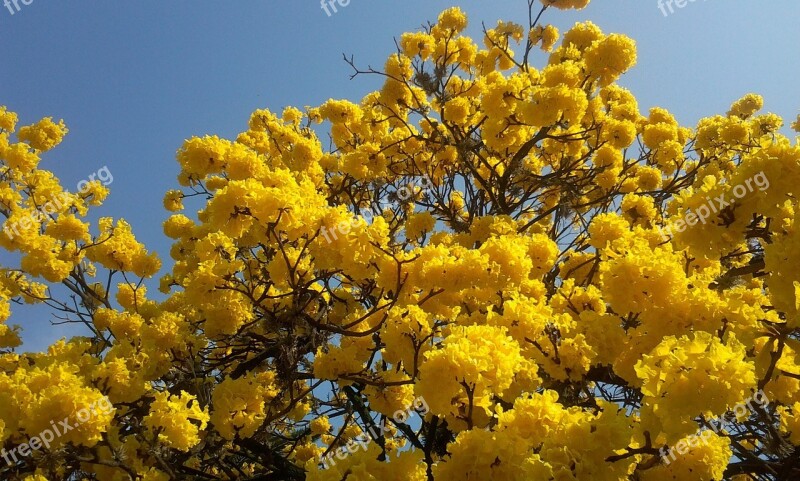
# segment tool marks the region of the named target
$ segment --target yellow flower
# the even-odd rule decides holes
[[[552,25],[543,26],[539,25],[529,32],[530,39],[535,45],[539,45],[542,50],[546,52],[550,52],[559,39],[559,33],[558,28]]]
[[[415,239],[426,233],[431,232],[434,228],[436,220],[429,212],[421,212],[410,215],[406,223],[406,235],[410,238]]]
[[[690,336],[667,337],[649,354],[645,355],[635,366],[637,375],[643,384],[641,392],[645,395],[643,421],[660,426],[670,442],[681,436],[694,432],[698,426],[689,420],[703,413],[708,419],[718,416],[744,399],[755,386],[754,366],[746,360],[745,348],[733,336],[725,343],[708,333],[699,331]],[[707,394],[701,399],[695,395],[700,390]],[[651,415],[654,419],[645,418]]]
[[[10,132],[15,132],[16,124],[18,120],[18,115],[14,112],[8,111],[6,106],[0,106],[0,129]]]
[[[223,437],[230,440],[237,435],[244,438],[251,437],[267,418],[268,404],[279,393],[273,384],[275,378],[274,373],[266,372],[259,374],[250,374],[237,379],[227,378],[216,387],[212,396],[213,411],[211,417],[211,421]]]
[[[46,117],[35,124],[24,126],[19,129],[18,135],[19,141],[28,142],[31,147],[40,151],[49,151],[60,143],[68,131],[62,119],[58,124],[54,123],[51,117]]]
[[[420,380],[416,387],[416,392],[427,401],[433,413],[441,415],[456,415],[459,411],[463,414],[469,405],[471,399],[475,407],[488,407],[486,403],[493,395],[501,395],[510,386],[514,375],[520,368],[522,360],[519,345],[507,335],[505,329],[488,326],[469,326],[455,329],[453,333],[446,338],[441,349],[425,352],[425,360],[420,370]]]
[[[728,116],[736,116],[743,119],[746,119],[750,117],[756,112],[760,110],[763,106],[763,97],[757,94],[753,94],[751,93],[736,101],[731,107],[728,113]]]
[[[636,63],[637,58],[635,42],[626,36],[617,34],[612,34],[592,44],[586,53],[586,65],[589,72],[599,78],[601,86],[609,85]]]
[[[790,406],[780,406],[778,410],[780,417],[780,426],[781,432],[789,435],[789,440],[796,445],[800,444],[800,402],[797,402]]]
[[[183,209],[183,193],[178,190],[170,190],[165,194],[163,202],[165,209],[172,211],[178,211]]]
[[[182,391],[179,395],[171,395],[165,392],[156,393],[155,399],[150,406],[149,414],[144,417],[143,423],[157,438],[161,443],[179,450],[186,452],[200,442],[200,431],[205,429],[209,418],[206,409],[201,410],[194,396]]]
[[[454,33],[458,33],[464,30],[467,26],[467,18],[463,11],[458,7],[453,7],[444,11],[440,14],[436,25],[440,28],[452,31]]]
[[[577,9],[579,10],[585,8],[589,4],[590,0],[540,0],[544,6],[552,6],[556,8],[561,10],[572,9]]]
[[[310,427],[312,435],[320,435],[328,433],[331,427],[331,425],[328,418],[324,416],[315,419],[310,422]]]

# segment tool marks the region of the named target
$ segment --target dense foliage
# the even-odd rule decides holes
[[[735,102],[728,113],[705,118],[694,128],[682,127],[667,110],[655,107],[643,116],[632,93],[615,82],[637,62],[634,41],[585,21],[562,33],[541,21],[545,9],[583,8],[589,0],[530,0],[526,25],[500,21],[479,43],[462,34],[468,21],[459,8],[448,9],[425,30],[402,35],[382,70],[354,68],[354,74],[380,76],[382,87],[359,101],[331,100],[316,108],[254,111],[246,130],[232,140],[210,136],[188,139],[178,152],[180,188],[166,193],[164,233],[173,240],[171,269],[160,280],[160,294],[147,291],[147,281],[162,270],[161,260],[137,241],[126,221],[102,217],[93,229],[86,217],[109,193],[97,179],[73,194],[39,164],[41,156],[59,144],[68,129],[50,118],[17,129],[17,114],[0,108],[0,211],[7,219],[0,246],[21,256],[20,266],[2,268],[0,319],[8,321],[12,303],[43,303],[86,328],[86,336],[57,342],[47,352],[20,354],[18,329],[0,323],[0,437],[3,447],[2,480],[269,480],[352,481],[797,479],[800,474],[800,146],[779,132],[783,123],[753,93]],[[530,64],[538,49],[550,54],[540,69]],[[57,196],[59,206],[43,213],[40,207]],[[58,297],[56,283],[73,295]]]

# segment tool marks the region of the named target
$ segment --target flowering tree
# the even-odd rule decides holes
[[[637,62],[634,41],[585,22],[564,33],[540,21],[546,9],[584,8],[589,0],[530,0],[526,25],[504,22],[484,31],[482,46],[462,34],[468,21],[459,8],[448,9],[425,31],[404,34],[381,71],[353,66],[355,75],[379,75],[383,86],[357,103],[333,99],[316,108],[254,112],[245,131],[232,141],[212,136],[188,139],[178,152],[180,189],[168,192],[163,205],[174,213],[163,227],[173,242],[171,270],[159,280],[161,295],[148,294],[145,281],[161,271],[160,259],[137,241],[126,221],[101,218],[94,230],[84,218],[109,192],[96,180],[74,195],[39,165],[40,156],[61,142],[67,127],[50,119],[16,129],[17,115],[0,109],[0,208],[8,227],[0,237],[3,248],[21,254],[21,265],[0,275],[0,320],[8,320],[11,302],[44,303],[86,328],[87,336],[57,342],[44,353],[17,354],[18,329],[0,323],[0,440],[3,444],[2,480],[274,480],[349,481],[797,479],[800,474],[800,219],[800,147],[779,133],[783,121],[774,114],[759,114],[763,100],[753,93],[734,103],[729,111],[684,128],[662,107],[641,115],[634,95],[614,82]],[[551,53],[540,69],[529,63],[536,49]],[[57,195],[63,202],[44,214],[39,207]],[[201,208],[193,219],[182,213],[185,201]],[[59,298],[51,284],[66,286],[72,297]],[[327,148],[317,134],[323,131],[331,138]]]

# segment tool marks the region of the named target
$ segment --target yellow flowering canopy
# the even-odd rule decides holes
[[[382,85],[358,102],[333,99],[313,108],[255,111],[237,138],[194,137],[179,147],[179,184],[164,197],[164,207],[173,213],[162,227],[173,242],[168,266],[137,240],[124,219],[103,218],[91,226],[86,217],[109,193],[97,180],[74,195],[38,163],[68,133],[64,123],[49,118],[18,128],[16,113],[0,107],[0,211],[5,219],[0,246],[19,255],[20,265],[3,267],[0,279],[0,478],[7,480],[167,481],[172,480],[447,481],[800,479],[800,146],[781,133],[782,119],[761,111],[763,99],[754,93],[734,102],[729,111],[685,128],[662,107],[641,113],[634,95],[616,82],[636,61],[635,41],[585,21],[564,32],[542,22],[545,9],[583,9],[589,0],[541,0],[525,25],[502,21],[475,40],[463,34],[468,20],[459,8],[447,9],[427,29],[402,35],[382,70],[362,69],[351,59],[355,75],[374,75]],[[18,354],[19,328],[8,324],[12,303],[44,303],[86,328],[86,336],[57,342],[45,353]],[[63,200],[53,212],[40,213],[39,206],[56,195]],[[69,289],[73,299],[58,299],[51,287],[57,283]],[[546,52],[544,65],[531,65],[534,49]]]

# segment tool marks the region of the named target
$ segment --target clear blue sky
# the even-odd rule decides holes
[[[394,1],[354,0],[329,18],[316,0],[239,0],[226,2],[205,0],[73,1],[34,0],[13,15],[0,4],[0,104],[18,112],[24,125],[45,116],[65,119],[71,131],[64,143],[45,157],[42,167],[53,170],[68,189],[106,164],[114,176],[109,201],[96,213],[129,219],[139,239],[160,253],[169,268],[168,241],[162,234],[161,223],[167,216],[160,202],[165,191],[176,186],[177,165],[173,156],[185,137],[209,133],[230,137],[245,129],[248,116],[255,108],[315,105],[331,97],[357,99],[378,85],[378,78],[349,79],[350,69],[342,60],[342,53],[353,54],[359,64],[379,67],[394,49],[393,36],[415,29],[447,7],[458,4],[470,15],[470,31],[477,34],[482,21],[492,26],[498,19],[525,21],[525,0],[414,0]],[[798,46],[800,42],[800,3],[796,0],[696,0],[664,17],[655,0],[593,0],[586,10],[574,12],[549,11],[545,19],[563,30],[579,20],[590,19],[607,31],[626,33],[639,43],[639,63],[621,82],[638,96],[643,113],[656,104],[670,109],[684,124],[693,124],[702,116],[725,112],[732,101],[751,91],[763,94],[767,109],[792,120],[800,108]],[[50,325],[49,309],[15,308],[9,323],[24,325],[25,350],[38,350],[71,331]],[[0,264],[16,266],[15,257],[0,253]]]

